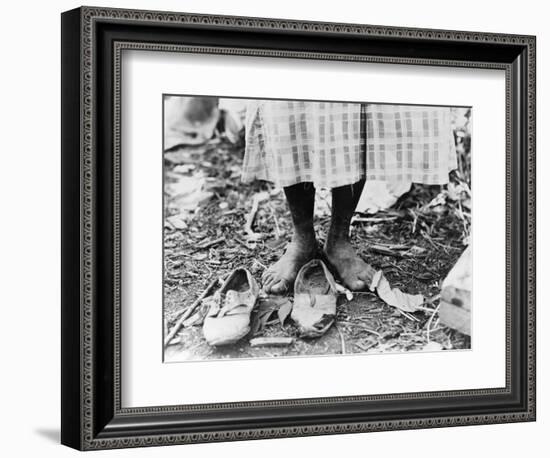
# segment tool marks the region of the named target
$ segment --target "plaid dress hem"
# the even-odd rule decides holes
[[[246,123],[246,145],[242,177],[243,182],[250,182],[257,179],[271,181],[278,187],[286,187],[302,182],[311,182],[318,188],[332,188],[354,183],[362,179],[384,181],[407,181],[428,184],[448,184],[448,173],[457,166],[456,153],[451,127],[449,108],[413,106],[293,101],[271,101],[255,100],[248,103]]]

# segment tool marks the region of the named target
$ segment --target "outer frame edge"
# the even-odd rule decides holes
[[[61,19],[61,76],[61,105],[62,109],[61,124],[61,173],[62,177],[61,196],[62,213],[61,218],[61,257],[62,261],[61,280],[62,299],[61,304],[61,443],[78,450],[82,449],[81,433],[82,403],[81,376],[80,366],[82,361],[81,350],[82,331],[80,317],[81,310],[80,295],[80,240],[81,226],[80,203],[80,134],[81,130],[80,117],[80,79],[81,75],[80,60],[80,32],[81,12],[79,8],[63,13]]]
[[[83,72],[92,66],[92,23],[95,18],[117,19],[124,18],[124,14],[135,14],[130,18],[141,22],[158,21],[177,21],[181,23],[200,21],[206,25],[217,25],[216,20],[223,22],[219,25],[234,26],[242,28],[266,28],[295,26],[304,31],[324,31],[342,33],[354,33],[389,36],[400,30],[408,35],[399,35],[403,38],[436,39],[463,41],[484,41],[503,44],[527,45],[529,49],[529,68],[527,77],[529,105],[528,112],[533,118],[529,123],[529,139],[528,196],[529,218],[528,248],[530,261],[535,262],[534,195],[534,170],[535,148],[534,130],[535,94],[535,66],[534,59],[535,37],[522,35],[488,34],[476,32],[460,32],[344,24],[318,23],[272,19],[234,17],[124,10],[104,8],[82,7],[82,19]],[[164,435],[149,437],[110,439],[96,439],[92,437],[85,413],[82,419],[82,449],[114,448],[230,440],[238,440],[325,434],[421,428],[458,425],[498,423],[536,420],[534,401],[534,359],[528,364],[533,380],[528,383],[533,401],[526,412],[490,416],[450,417],[448,423],[441,424],[436,419],[419,419],[408,421],[393,421],[374,424],[369,423],[328,425],[323,427],[271,428],[266,430],[228,431],[217,434]],[[91,113],[88,120],[85,107],[82,135],[84,140],[82,167],[84,177],[83,194],[84,236],[83,246],[85,259],[91,256],[91,239],[86,240],[87,224],[91,224],[92,193],[91,188],[92,177],[91,154],[91,139],[87,140],[86,133],[91,128]],[[534,358],[534,298],[535,278],[534,265],[527,266],[533,269],[528,278],[527,291],[529,298],[528,337],[529,345],[533,345],[528,358]],[[91,316],[86,317],[87,307],[91,305],[91,266],[87,269],[84,261],[83,274],[84,326],[91,323]],[[92,86],[83,74],[82,100],[85,106],[90,105],[86,100],[91,96]],[[83,404],[93,393],[83,390]],[[320,29],[311,28],[311,24],[318,24]],[[84,374],[87,369],[83,363]]]

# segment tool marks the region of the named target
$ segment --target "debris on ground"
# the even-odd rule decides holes
[[[274,346],[278,347],[291,345],[295,340],[291,337],[260,337],[251,339],[249,343],[251,347]]]
[[[282,296],[274,296],[270,295],[268,296],[259,298],[258,302],[254,310],[253,315],[251,329],[251,335],[254,336],[261,334],[264,330],[266,326],[278,323],[283,327],[285,321],[292,309],[292,303],[289,298]]]

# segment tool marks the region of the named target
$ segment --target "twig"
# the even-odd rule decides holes
[[[372,251],[383,255],[396,257],[401,258],[403,255],[399,252],[394,251],[391,249],[381,245],[370,245],[369,248]]]
[[[367,332],[375,335],[379,337],[382,337],[381,334],[363,325],[356,323],[351,323],[351,322],[347,324],[352,327],[356,327],[362,329]]]
[[[462,251],[463,249],[464,248],[459,248],[448,245],[443,244],[435,240],[433,240],[433,243],[442,248],[448,255],[448,250]]]
[[[427,335],[426,335],[428,344],[430,341],[430,330],[432,322],[434,317],[438,311],[441,304],[441,301],[436,308],[434,310],[432,314],[428,320],[427,325]]]
[[[336,329],[340,337],[341,347],[341,354],[344,355],[346,354],[346,347],[345,340],[344,336],[339,327],[340,326],[335,326]]]
[[[440,299],[441,295],[439,294],[435,294],[435,295],[430,298],[429,298],[424,301],[422,305],[427,305],[432,303]]]
[[[254,263],[255,262],[258,264],[265,270],[267,269],[267,266],[266,266],[261,262],[257,259],[254,259]]]
[[[379,217],[368,217],[354,216],[354,217],[353,221],[361,223],[365,222],[372,223],[379,223],[393,221],[397,219],[398,218],[397,216]]]
[[[458,203],[458,209],[459,217],[461,218],[465,234],[468,234],[468,225],[465,218],[465,214],[463,210],[461,201],[459,198]]]
[[[413,316],[413,315],[398,308],[397,309],[398,311],[409,320],[418,322],[421,321],[417,318]]]
[[[268,197],[267,192],[265,196],[264,193],[257,193],[253,198],[252,207],[246,218],[244,227],[244,231],[246,234],[254,236],[257,235],[252,229],[252,226],[257,212],[259,208],[259,203],[267,199]]]
[[[273,207],[270,203],[268,206],[268,207],[273,218],[275,226],[276,236],[277,239],[280,239],[281,235],[281,233],[278,221]]]
[[[324,201],[328,208],[330,212],[331,214],[332,212],[332,208],[331,199],[330,201],[327,197],[328,194],[326,194],[321,192],[317,192],[316,197],[320,198],[319,199]]]
[[[355,343],[355,347],[356,346],[365,352],[378,345],[380,343],[376,341],[372,342],[371,342],[367,345],[363,345],[363,344],[359,342]]]
[[[409,250],[411,247],[407,245],[403,244],[395,244],[382,243],[375,245],[377,246],[392,250]]]
[[[418,217],[418,215],[411,209],[409,209],[409,212],[413,219],[413,221],[411,229],[411,234],[413,234],[416,232],[416,228]]]
[[[223,237],[220,237],[216,239],[209,241],[205,243],[199,243],[196,247],[196,251],[204,249],[209,248],[224,241],[227,238]]]
[[[253,199],[253,201],[251,209],[246,218],[244,228],[245,233],[250,234],[248,233],[253,233],[252,229],[252,225],[259,207],[259,202],[255,195]]]
[[[219,279],[217,278],[212,281],[199,297],[190,305],[172,328],[168,335],[164,341],[164,346],[166,347],[174,337],[180,329],[184,322],[194,311],[206,296],[209,295],[212,290],[218,283]]]
[[[235,241],[242,246],[247,249],[251,251],[253,251],[254,250],[243,241],[239,239],[241,238],[235,237],[234,240]]]
[[[418,310],[430,313],[430,314],[434,312],[435,308],[425,307],[421,306],[418,306],[417,309]]]
[[[434,242],[432,239],[425,231],[421,230],[420,232],[423,238],[429,242],[436,250],[438,247]]]
[[[437,294],[432,297],[425,300],[421,305],[417,307],[418,309],[423,311],[432,313],[432,312],[437,309],[428,308],[430,307],[425,307],[425,305],[429,305],[440,299],[441,295]]]
[[[294,338],[290,337],[258,337],[250,340],[250,346],[253,347],[271,346],[280,347],[289,346],[294,342]]]

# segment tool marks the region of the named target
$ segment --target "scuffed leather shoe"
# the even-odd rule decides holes
[[[300,336],[305,337],[318,337],[324,334],[335,321],[337,296],[338,296],[336,284],[334,278],[324,263],[318,259],[314,259],[303,266],[300,270],[295,281],[294,303],[291,317],[298,326]]]
[[[208,301],[209,307],[203,325],[203,334],[209,345],[217,346],[233,344],[247,335],[250,330],[250,315],[255,305],[259,292],[259,286],[248,270],[240,267],[231,273],[217,292]]]

